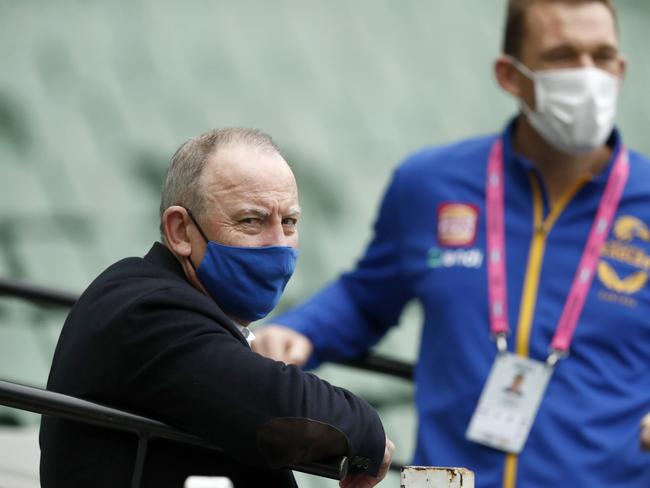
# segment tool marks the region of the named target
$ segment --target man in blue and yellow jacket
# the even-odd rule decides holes
[[[465,466],[476,471],[477,488],[574,486],[591,488],[621,486],[635,488],[650,487],[650,456],[640,449],[641,420],[650,409],[650,173],[650,161],[634,151],[627,151],[614,122],[617,95],[625,73],[625,62],[619,52],[615,9],[609,0],[509,0],[504,53],[494,64],[498,84],[520,102],[520,114],[498,135],[467,140],[450,146],[423,149],[408,158],[396,171],[383,200],[375,226],[375,235],[358,266],[259,333],[255,349],[284,361],[314,366],[323,361],[358,357],[395,325],[404,306],[411,298],[421,301],[425,316],[416,375],[419,424],[414,464]],[[507,307],[511,332],[507,339],[507,351],[519,357],[544,362],[575,282],[589,278],[570,344],[570,353],[555,365],[523,449],[519,453],[506,452],[468,440],[466,433],[498,351],[491,336],[489,261],[486,219],[487,163],[498,140],[503,168],[503,217]],[[626,163],[629,174],[609,220],[593,223],[619,160]],[[591,231],[606,223],[608,230],[590,269],[575,279]]]

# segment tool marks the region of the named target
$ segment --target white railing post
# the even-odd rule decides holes
[[[233,488],[233,485],[230,479],[226,477],[210,477],[194,476],[190,476],[185,480],[184,488]]]
[[[405,466],[401,469],[400,482],[400,488],[474,488],[474,473],[464,468],[450,468],[419,466]]]

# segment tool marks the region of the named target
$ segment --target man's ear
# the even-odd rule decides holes
[[[517,98],[523,98],[522,82],[524,77],[516,68],[513,64],[510,57],[504,54],[497,58],[494,64],[494,70],[496,79],[500,87],[505,91]]]
[[[189,222],[189,217],[185,208],[176,205],[170,207],[165,210],[162,216],[162,226],[167,246],[178,256],[186,257],[191,255],[191,242],[187,230],[187,226]]]

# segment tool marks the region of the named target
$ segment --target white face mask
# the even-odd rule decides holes
[[[536,109],[532,110],[522,99],[519,106],[530,123],[543,138],[553,147],[563,152],[576,155],[589,152],[603,145],[611,133],[613,128],[620,82],[619,78],[600,69],[592,67],[546,70],[534,72],[515,59],[511,59],[516,68],[525,76],[531,79],[534,83]]]

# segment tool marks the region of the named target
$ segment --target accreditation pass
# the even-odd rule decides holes
[[[553,371],[546,363],[504,352],[497,356],[480,397],[477,407],[470,421],[466,434],[467,439],[493,448],[515,454],[521,451],[526,441]]]

